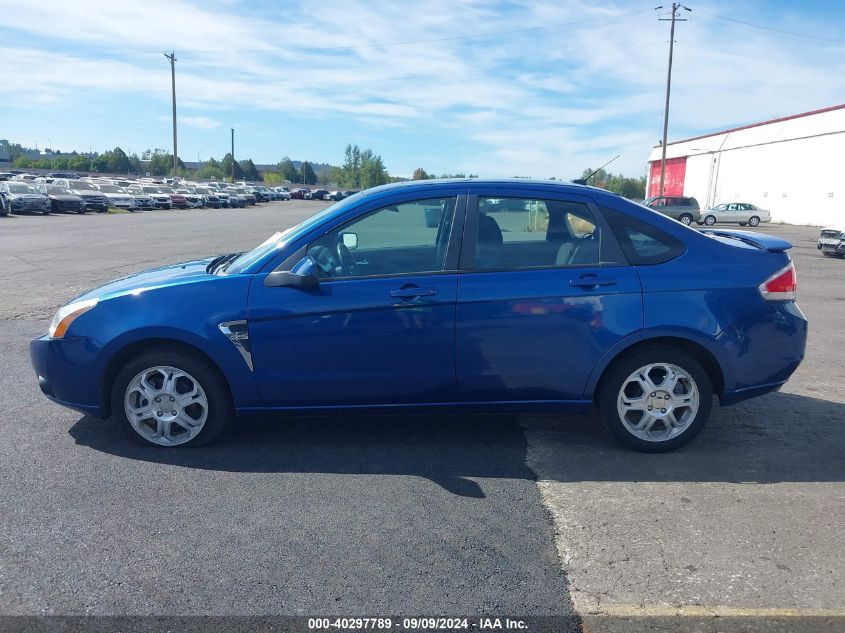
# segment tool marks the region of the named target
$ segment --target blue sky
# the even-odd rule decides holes
[[[655,2],[556,0],[505,2],[465,0],[384,1],[333,0],[286,2],[267,0],[45,0],[0,0],[0,53],[5,61],[0,106],[0,137],[31,146],[102,151],[117,146],[139,153],[148,148],[171,148],[170,73],[163,51],[176,50],[180,156],[187,161],[221,156],[229,149],[229,128],[236,128],[236,156],[270,164],[284,157],[340,164],[348,141],[381,153],[391,174],[408,177],[417,166],[436,173],[464,171],[487,176],[575,177],[621,153],[610,169],[632,175],[644,174],[647,155],[661,135],[669,23],[656,21]],[[694,12],[677,28],[669,137],[675,139],[845,102],[845,1],[688,2]]]

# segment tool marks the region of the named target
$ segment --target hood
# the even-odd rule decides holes
[[[820,230],[825,231],[837,231],[841,233],[845,233],[845,224],[836,224],[824,227]]]
[[[152,269],[114,280],[94,289],[88,291],[79,296],[74,300],[93,298],[106,299],[127,294],[145,292],[161,287],[178,285],[208,280],[221,279],[206,272],[206,268],[213,258],[200,259]]]
[[[12,199],[43,199],[45,198],[44,194],[36,193],[7,193],[6,196]]]
[[[70,194],[49,194],[49,197],[54,200],[61,201],[81,201],[82,199],[81,197],[76,195]]]

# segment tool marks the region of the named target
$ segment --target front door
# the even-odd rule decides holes
[[[463,214],[465,197],[456,195],[391,204],[368,212],[314,239],[305,251],[320,267],[320,284],[314,288],[264,287],[260,277],[254,281],[250,296],[249,327],[254,369],[261,395],[267,407],[280,407],[432,403],[455,400],[454,334],[457,279],[456,271],[459,234],[454,221]]]
[[[625,264],[605,222],[585,197],[558,198],[540,192],[505,198],[481,195],[469,205],[465,235],[473,235],[475,244],[465,239],[462,266],[470,269],[459,277],[457,310],[456,357],[459,398],[468,401],[564,401],[583,404],[585,386],[592,369],[607,350],[624,337],[643,327],[641,286],[635,270]]]

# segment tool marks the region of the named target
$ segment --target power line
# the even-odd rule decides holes
[[[818,36],[786,30],[733,18],[730,18],[704,12],[700,13],[711,20],[727,22],[743,26],[747,28],[767,31],[802,39],[815,41],[838,46],[842,46],[842,41],[827,38],[823,38]]]
[[[830,72],[838,74],[842,72],[842,68],[825,68],[815,65],[801,63],[743,54],[703,46],[686,42],[684,42],[685,45],[691,47],[707,51],[718,54],[741,58],[792,66],[812,69],[821,72]]]

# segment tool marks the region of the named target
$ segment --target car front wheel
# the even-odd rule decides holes
[[[712,386],[707,374],[695,358],[680,350],[666,347],[656,347],[631,354],[615,364],[603,379],[598,395],[598,404],[601,417],[608,429],[621,443],[637,451],[654,453],[670,451],[687,444],[700,432],[708,418],[712,407]]]
[[[684,224],[688,226],[692,223],[693,219],[694,218],[690,215],[688,214],[684,214],[679,217],[679,221]]]
[[[166,352],[162,351],[143,354],[133,359],[123,367],[115,378],[112,394],[112,410],[117,421],[133,440],[162,447],[170,447],[209,444],[221,436],[233,415],[228,389],[218,372],[198,357],[182,352]]]
[[[707,215],[704,220],[704,224],[708,226],[714,226],[716,222],[716,218],[711,215]]]
[[[748,224],[753,227],[757,227],[760,223],[760,219],[756,216],[753,216],[749,219]]]

